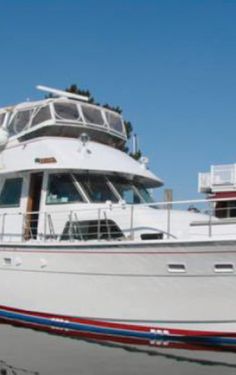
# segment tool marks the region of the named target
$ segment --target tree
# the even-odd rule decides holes
[[[111,106],[111,105],[107,103],[102,105],[97,102],[96,103],[94,98],[89,90],[80,89],[76,84],[73,84],[66,88],[67,93],[68,92],[84,96],[86,96],[89,98],[88,102],[93,104],[100,105],[105,108],[117,112],[118,114],[122,114],[122,109],[118,106]],[[137,150],[136,154],[131,152],[130,151],[127,145],[123,145],[123,151],[127,152],[132,157],[137,160],[142,156],[142,154],[141,150]],[[126,129],[127,138],[130,139],[132,135],[133,129],[132,123],[130,121],[124,120],[125,129]]]

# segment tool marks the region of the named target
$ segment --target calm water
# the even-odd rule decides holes
[[[1,324],[0,329],[0,375],[54,374],[61,375],[94,375],[111,375],[135,375],[168,374],[183,375],[187,374],[196,375],[204,374],[225,375],[236,374],[236,354],[229,350],[226,352],[209,349],[205,351],[199,347],[194,347],[193,350],[180,348],[176,349],[170,347],[170,343],[162,343],[162,347],[158,347],[159,343],[151,343],[151,345],[139,345],[119,343],[109,343],[106,341],[101,343],[88,341],[80,338],[73,338],[56,335],[38,331],[34,331],[28,328],[22,328]]]

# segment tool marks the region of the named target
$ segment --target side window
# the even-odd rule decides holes
[[[51,117],[49,106],[45,106],[40,108],[39,108],[35,114],[32,121],[31,126],[32,127],[44,122],[52,118]]]
[[[21,205],[20,204],[21,193],[22,187],[22,178],[10,178],[12,179],[7,179],[4,183],[0,196],[0,207],[17,206]]]
[[[74,184],[70,174],[56,174],[54,175],[50,175],[49,179],[47,197],[46,203],[49,204],[62,204],[76,202],[83,202],[83,199],[81,195]]]
[[[23,111],[19,111],[14,114],[12,119],[8,126],[8,129],[10,136],[17,134],[26,129],[28,124],[29,124],[31,115],[32,114],[32,110],[27,110]]]
[[[103,126],[104,125],[104,121],[100,109],[88,106],[82,105],[82,109],[83,113],[86,123],[91,124],[99,125]]]

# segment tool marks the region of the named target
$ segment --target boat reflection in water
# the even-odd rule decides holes
[[[36,371],[33,371],[25,369],[26,368],[21,368],[15,367],[10,364],[5,362],[5,361],[0,360],[0,374],[3,375],[38,375],[40,374]]]
[[[76,368],[67,374],[73,374],[79,370],[78,365],[84,360],[88,373],[92,373],[91,365],[83,355],[83,349],[80,344],[85,344],[87,353],[103,351],[110,348],[113,352],[113,356],[108,355],[106,360],[109,367],[109,358],[114,359],[114,355],[121,359],[119,375],[123,370],[123,366],[125,366],[124,355],[127,355],[136,360],[141,357],[141,361],[145,361],[148,368],[149,360],[158,359],[155,363],[156,369],[153,368],[153,375],[164,359],[165,366],[169,368],[169,374],[173,369],[173,363],[180,367],[187,365],[191,369],[197,365],[198,374],[202,374],[201,369],[209,367],[216,372],[215,366],[220,369],[225,368],[224,374],[232,374],[231,370],[236,368],[236,345],[215,344],[197,339],[186,339],[181,338],[172,340],[164,338],[159,340],[152,340],[136,338],[131,338],[112,335],[104,335],[88,332],[82,332],[65,329],[60,329],[56,327],[39,326],[22,322],[7,322],[4,320],[0,320],[0,333],[3,328],[9,329],[13,329],[13,335],[15,340],[16,334],[20,334],[21,339],[25,337],[29,334],[28,338],[23,346],[26,353],[31,352],[36,342],[38,347],[38,338],[40,343],[38,358],[41,358],[40,366],[51,366],[55,359],[54,357],[56,353],[57,362],[63,363],[61,371],[50,370],[48,373],[53,374],[63,374],[68,365],[67,361],[72,362]],[[14,366],[2,360],[0,363],[0,374],[5,375],[40,374],[45,373],[45,369],[37,371]],[[70,350],[70,344],[78,344],[76,348],[76,357],[76,361]],[[30,355],[28,356],[29,368],[35,365]],[[51,339],[53,339],[53,356],[49,359],[50,355],[49,352],[52,347]],[[65,350],[63,356],[60,355],[61,351],[61,343]],[[10,358],[14,363],[14,348],[11,346],[13,357]],[[40,331],[44,335],[39,335]],[[47,356],[46,363],[45,362],[45,356]],[[98,374],[103,373],[98,370]],[[105,374],[111,373],[104,371]],[[16,352],[18,353],[19,345]],[[146,361],[144,356],[146,353]]]

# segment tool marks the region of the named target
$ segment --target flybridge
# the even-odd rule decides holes
[[[127,139],[126,131],[122,117],[115,112],[93,104],[88,103],[89,98],[71,93],[42,86],[36,86],[40,90],[52,94],[53,97],[43,100],[35,102],[28,102],[17,105],[13,107],[3,108],[0,111],[0,127],[8,132],[9,137],[24,140],[41,136],[48,136],[79,137],[82,133],[86,133],[93,140],[120,148],[123,146]]]

